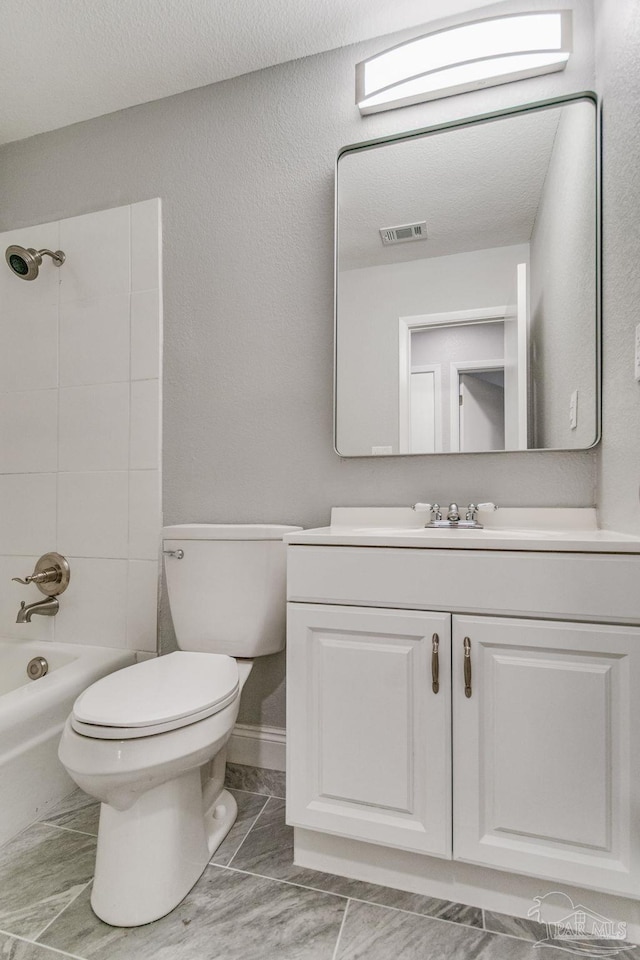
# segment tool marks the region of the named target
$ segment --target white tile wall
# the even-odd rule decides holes
[[[158,470],[134,470],[129,472],[129,509],[128,556],[132,559],[157,561],[159,548],[158,531],[158,518],[160,514],[160,474]]]
[[[126,470],[129,466],[128,444],[130,427],[129,406],[129,383],[113,383],[79,387],[60,388],[59,449],[59,469],[66,471],[96,470]]]
[[[21,474],[0,474],[0,543],[2,551],[6,554],[18,556],[38,556],[52,549],[51,545],[56,542],[56,507],[57,475],[53,473],[43,473]]]
[[[60,609],[55,618],[55,639],[61,642],[90,644],[123,648],[127,646],[126,629],[127,597],[127,560],[99,559],[68,556],[71,569],[71,581],[64,595],[60,597]]]
[[[144,380],[131,382],[131,420],[130,443],[130,469],[159,469],[159,444],[158,440],[160,433],[160,393],[158,380]]]
[[[58,390],[35,390],[0,393],[0,473],[52,472],[56,470],[58,458],[57,441]]]
[[[136,291],[154,289],[158,288],[158,278],[160,274],[161,254],[160,208],[158,200],[153,199],[136,204],[131,207],[131,290]],[[151,237],[155,238],[155,242],[151,242]]]
[[[46,388],[56,388],[58,384],[58,305],[45,303],[38,307],[30,305],[3,308],[0,326],[0,383],[2,391],[8,392]],[[28,282],[16,280],[26,286]],[[39,282],[40,277],[32,283]]]
[[[63,250],[67,260],[59,270],[46,259],[37,280],[27,284],[0,267],[0,635],[131,648],[146,651],[156,650],[158,561],[161,520],[160,487],[161,254],[160,200],[150,201],[0,234],[0,254],[9,243]],[[29,574],[39,554],[55,549],[69,557],[72,580],[55,618],[34,617],[31,624],[14,624],[21,599],[31,602],[42,597],[35,587],[11,583],[11,577]]]
[[[147,612],[150,606],[155,604],[158,591],[158,566],[157,561],[143,561],[133,560],[128,563],[128,580],[127,631],[127,646],[132,649],[151,651],[156,651],[157,622],[150,620]]]
[[[60,268],[60,303],[119,294],[130,294],[131,288],[130,207],[125,206],[60,221],[60,246],[66,257],[64,269]],[[157,236],[152,240],[148,236],[146,240],[157,247]],[[158,270],[152,286],[158,287]]]
[[[161,331],[157,320],[160,310],[160,291],[156,290],[134,291],[131,296],[131,380],[156,379],[160,377]]]
[[[112,472],[60,473],[58,480],[58,551],[67,556],[114,558],[126,558],[128,552],[129,471]],[[158,511],[154,518],[157,524]],[[157,528],[155,534],[157,540]]]
[[[60,304],[60,386],[73,386],[128,381],[130,372],[130,297],[127,293],[114,297],[72,301]],[[158,326],[158,308],[152,321]],[[146,344],[141,344],[140,351],[146,353]],[[151,348],[156,347],[152,339]]]

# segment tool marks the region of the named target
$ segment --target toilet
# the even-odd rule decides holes
[[[60,740],[59,757],[72,779],[101,805],[92,908],[99,918],[115,926],[135,926],[151,922],[172,910],[194,885],[234,822],[238,811],[233,797],[224,787],[226,748],[238,714],[241,692],[256,657],[276,653],[285,646],[285,535],[302,528],[282,525],[185,524],[163,528],[163,548],[168,595],[179,650],[129,666],[94,683],[77,698]]]

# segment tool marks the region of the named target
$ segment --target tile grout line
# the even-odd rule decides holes
[[[38,820],[33,822],[30,826],[32,827],[38,825],[49,828],[58,829],[65,829],[69,832],[76,832],[91,837],[97,841],[97,834],[89,834],[82,831],[75,831],[71,828],[59,827],[58,825],[46,820]]]
[[[47,922],[43,928],[37,933],[32,942],[36,943],[38,940],[46,931],[65,911],[72,904],[78,899],[91,884],[93,881],[93,875],[90,880],[83,884],[78,891],[51,920]],[[42,944],[40,945],[44,946],[46,945]]]
[[[35,821],[47,827],[53,827],[68,832],[77,833],[84,836],[91,837],[97,841],[97,834],[91,833],[85,830],[80,830],[76,828],[66,826],[48,821],[44,820],[42,821]]]
[[[71,960],[87,960],[84,957],[63,951],[58,948],[39,943],[37,941],[31,940],[21,935],[10,933],[4,930],[0,930],[0,934],[8,937],[13,940],[37,946],[38,947],[45,951],[50,951],[66,958],[71,958]]]
[[[480,927],[454,920],[450,920],[444,917],[421,913],[408,909],[361,898],[348,894],[344,894],[279,878],[270,877],[233,866],[210,863],[209,866],[220,868],[274,882],[296,887],[331,896],[410,915],[421,917],[426,920],[432,920],[450,925],[457,928],[463,928],[481,934],[487,934],[533,944],[534,942],[527,938],[500,931],[486,930]]]
[[[227,865],[231,864],[239,851],[255,826],[265,809],[270,799],[267,797],[259,812],[254,819],[246,834],[243,837],[229,860]]]
[[[271,799],[273,795],[270,795],[254,791],[251,791],[236,787],[232,785],[225,783],[224,788],[238,793],[244,793],[248,794],[252,796],[258,796],[263,797],[265,801]],[[274,799],[285,799],[279,797],[277,798],[274,797]]]
[[[252,795],[266,797],[266,799],[275,799],[279,800],[286,801],[286,797],[282,797],[278,795],[274,794],[266,794],[262,792],[258,791],[252,791],[232,785],[225,783],[225,788],[230,790],[234,790],[237,792],[248,793]]]
[[[337,960],[339,947],[349,908],[351,901],[350,899],[347,899],[343,916],[334,950],[332,957],[332,960]]]

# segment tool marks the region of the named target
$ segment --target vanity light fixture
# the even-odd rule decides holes
[[[356,101],[362,115],[373,113],[557,71],[564,69],[572,51],[572,29],[571,10],[562,10],[509,15],[479,20],[442,29],[402,43],[357,64],[356,69]]]

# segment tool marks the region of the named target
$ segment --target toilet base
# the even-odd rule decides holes
[[[101,805],[95,875],[91,905],[97,916],[110,925],[124,927],[144,925],[166,915],[182,900],[200,877],[214,852],[232,827],[237,815],[236,800],[223,788],[209,804],[204,816],[201,772],[198,768],[146,792],[128,809],[119,811],[105,803]]]

